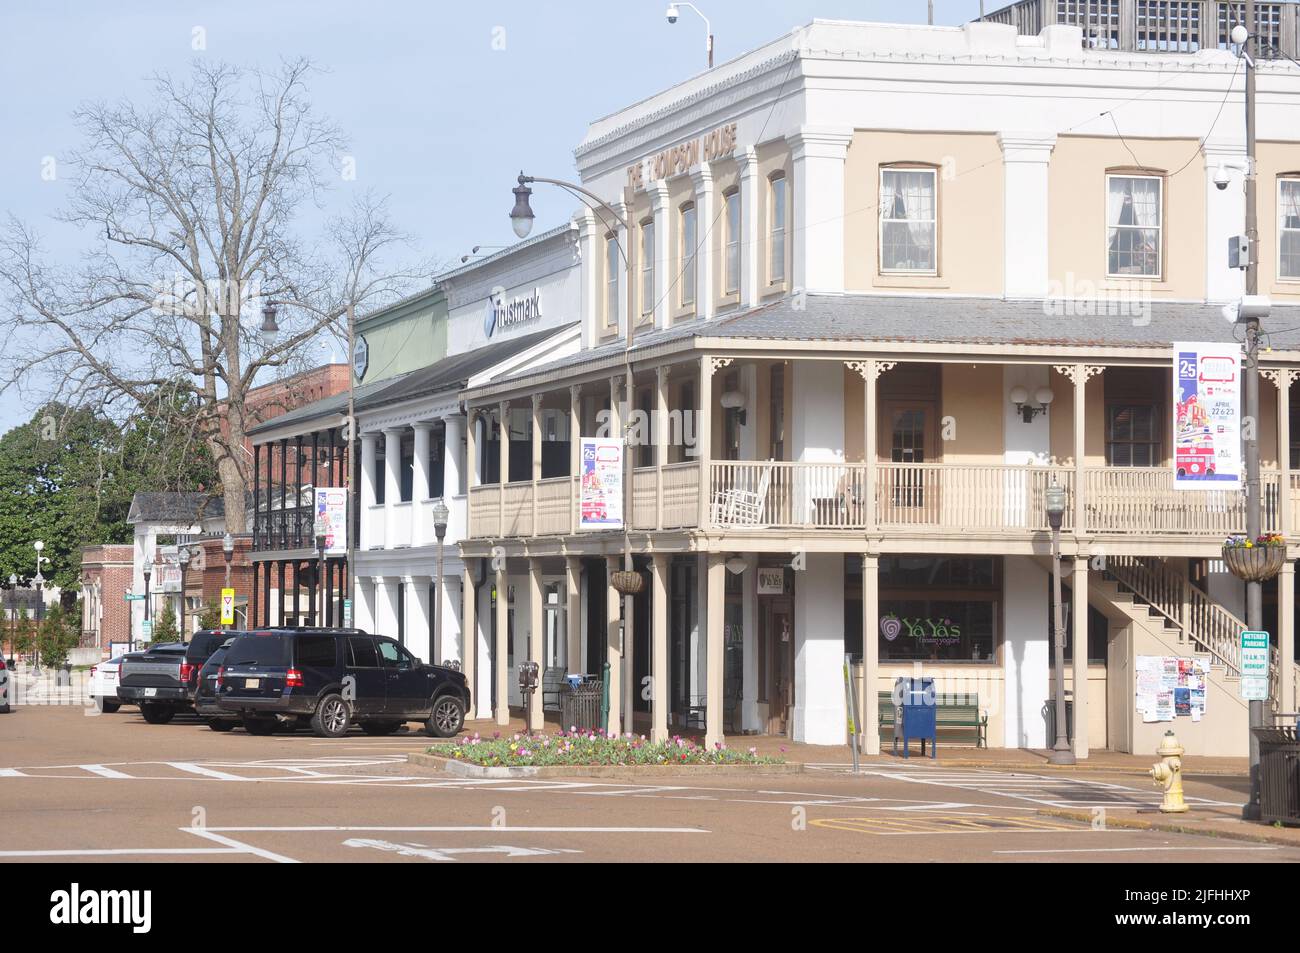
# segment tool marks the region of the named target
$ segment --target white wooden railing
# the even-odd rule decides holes
[[[1168,467],[1145,468],[1096,467],[1085,470],[1085,525],[1089,533],[1227,535],[1243,531],[1245,527],[1245,495],[1241,489],[1188,490],[1175,488],[1173,471]],[[1261,472],[1265,532],[1279,529],[1278,476],[1277,471]]]

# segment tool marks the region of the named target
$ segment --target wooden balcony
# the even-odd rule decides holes
[[[929,463],[876,463],[873,494],[867,464],[728,461],[709,463],[704,529],[724,532],[881,531],[901,535],[934,533],[1024,537],[1049,531],[1045,507],[1046,491],[1055,481],[1068,496],[1062,529],[1072,533],[1076,514],[1077,472],[1071,467],[1025,465]],[[1245,529],[1245,491],[1176,489],[1171,468],[1087,467],[1083,473],[1083,534],[1211,541]],[[560,477],[543,481],[474,487],[469,494],[469,538],[505,538],[577,534],[577,483],[573,477]],[[633,470],[630,526],[637,531],[697,529],[700,517],[700,464],[694,461]],[[1278,471],[1263,471],[1264,531],[1292,531],[1299,523],[1300,473],[1290,475],[1289,492],[1283,494]],[[1284,528],[1283,507],[1290,508]]]

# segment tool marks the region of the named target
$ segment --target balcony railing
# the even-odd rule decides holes
[[[754,461],[711,462],[707,486],[701,488],[697,461],[637,469],[633,471],[630,524],[637,532],[699,527],[701,491],[705,493],[705,528],[729,531],[879,530],[897,533],[909,532],[1016,536],[1047,532],[1046,491],[1055,482],[1067,492],[1063,530],[1073,531],[1076,511],[1076,472],[1073,467],[991,464],[882,462],[875,465],[875,492],[869,490],[867,464]],[[1176,490],[1171,468],[1087,467],[1083,476],[1083,531],[1086,535],[1212,539],[1245,530],[1245,492],[1225,489]],[[577,532],[577,485],[571,477],[473,488],[469,496],[469,539],[561,535]],[[1282,507],[1290,507],[1288,532],[1300,527],[1300,473],[1290,475],[1290,492],[1284,496],[1276,470],[1261,473],[1264,532],[1283,530]]]

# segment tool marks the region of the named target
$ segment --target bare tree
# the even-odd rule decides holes
[[[68,404],[141,408],[192,407],[186,419],[160,419],[159,425],[202,436],[217,463],[229,532],[246,531],[245,494],[251,464],[244,450],[247,393],[258,383],[301,365],[304,351],[323,334],[340,336],[346,307],[360,311],[384,304],[430,273],[428,268],[385,269],[384,258],[406,242],[387,220],[384,203],[364,193],[346,213],[326,219],[322,208],[331,179],[345,179],[347,142],[335,125],[314,115],[307,94],[308,61],[294,61],[273,73],[198,63],[184,83],[156,75],[154,101],[145,109],[129,103],[83,105],[74,115],[86,142],[70,159],[76,173],[71,202],[60,218],[84,229],[91,243],[76,268],[48,265],[37,234],[13,217],[0,235],[0,286],[9,291],[6,311],[0,314],[0,391],[16,386]],[[279,303],[280,336],[266,343],[259,334],[259,309],[268,299]],[[158,401],[160,392],[193,396],[194,401]],[[308,242],[301,233],[310,228],[321,237]],[[302,223],[304,211],[325,221]]]

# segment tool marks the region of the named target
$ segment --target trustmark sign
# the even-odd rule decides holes
[[[530,294],[506,300],[495,294],[487,300],[484,318],[485,337],[491,338],[495,332],[512,330],[513,328],[540,320],[542,315],[540,288],[535,288]]]

